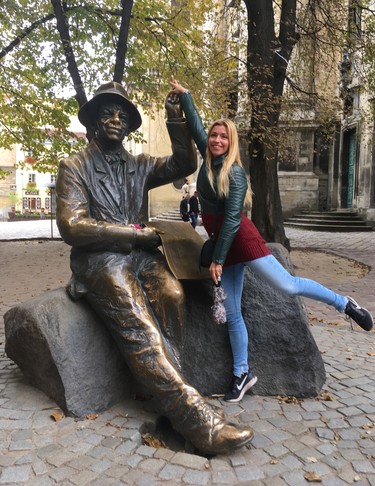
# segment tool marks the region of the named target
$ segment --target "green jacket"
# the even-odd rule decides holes
[[[231,169],[230,175],[229,192],[228,197],[224,198],[219,198],[209,182],[206,162],[207,136],[203,123],[197,111],[190,93],[186,92],[180,96],[180,100],[190,131],[199,151],[203,158],[203,163],[199,171],[197,182],[197,186],[203,219],[205,214],[213,214],[223,215],[222,225],[220,229],[219,235],[216,235],[216,243],[213,261],[217,263],[224,264],[227,255],[240,226],[243,207],[247,189],[247,180],[245,171],[242,166],[235,163]],[[216,189],[217,178],[223,165],[224,155],[213,160],[214,182],[214,188]]]

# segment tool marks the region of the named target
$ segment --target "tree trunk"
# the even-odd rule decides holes
[[[281,99],[285,78],[286,68],[295,42],[296,0],[283,0],[280,20],[279,37],[275,37],[275,20],[272,0],[244,0],[248,15],[247,78],[249,98],[252,106],[251,119],[249,133],[249,148],[250,174],[254,196],[252,217],[253,221],[266,241],[280,243],[289,249],[289,241],[285,236],[277,170],[277,130],[281,107]]]

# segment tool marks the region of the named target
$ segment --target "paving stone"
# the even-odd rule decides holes
[[[34,472],[35,475],[38,476],[42,475],[48,472],[50,468],[42,461],[38,460],[34,460],[32,464],[32,468]]]
[[[211,477],[212,479],[212,484],[222,484],[227,485],[236,484],[237,480],[236,476],[232,470],[214,470]]]
[[[73,468],[66,466],[62,466],[64,467],[59,467],[50,472],[49,475],[52,479],[58,483],[66,479],[68,479],[76,474],[76,472]]]
[[[91,448],[88,453],[88,455],[96,459],[101,459],[104,457],[106,457],[109,451],[109,449],[100,445]]]
[[[136,467],[139,463],[140,461],[144,459],[144,457],[137,454],[133,454],[133,455],[127,457],[126,455],[124,458],[124,464],[129,466],[132,467]]]
[[[144,445],[141,446],[137,448],[137,454],[149,457],[153,457],[157,449],[155,448]]]
[[[282,442],[291,438],[291,434],[283,430],[277,429],[275,430],[266,432],[263,434],[267,437],[274,443]]]
[[[68,466],[78,470],[86,469],[90,467],[93,462],[95,462],[95,459],[89,456],[83,455],[84,456],[81,455],[72,460],[67,463]]]
[[[210,476],[208,472],[204,471],[187,470],[182,479],[186,484],[203,485],[207,485],[209,482]]]
[[[332,443],[324,443],[316,447],[316,448],[319,452],[321,454],[324,456],[328,456],[328,455],[336,453],[337,449],[337,447]]]
[[[75,456],[73,453],[67,450],[62,449],[61,451],[58,451],[48,455],[45,460],[50,464],[59,467],[65,463],[71,461]]]
[[[282,479],[284,479],[284,480],[288,486],[301,486],[302,484],[306,484],[303,471],[299,470],[300,471],[294,471],[288,472],[281,474]]]
[[[89,467],[90,470],[98,474],[100,474],[102,473],[111,467],[112,463],[112,462],[106,459],[102,460],[93,462]]]
[[[375,473],[375,470],[372,464],[367,460],[357,461],[357,460],[352,462],[353,467],[356,472],[361,473]]]
[[[121,438],[115,437],[108,437],[102,441],[102,445],[105,447],[110,448],[112,449],[117,447],[123,442]]]
[[[0,479],[0,484],[4,484],[8,483],[15,484],[25,482],[29,479],[32,470],[30,465],[23,465],[19,466],[15,466],[9,467],[4,468],[1,472]]]
[[[52,479],[47,476],[43,476],[45,477],[36,478],[27,482],[27,486],[51,486],[55,484],[56,484]]]
[[[263,435],[257,434],[255,434],[253,439],[251,443],[252,447],[257,448],[263,449],[269,445],[273,443],[270,439]]]
[[[78,486],[83,486],[92,482],[96,479],[96,475],[97,474],[92,471],[88,470],[84,470],[80,472],[73,475],[69,480],[74,484]]]
[[[264,481],[264,483],[265,486],[285,486],[288,484],[281,478],[277,478],[273,477]]]
[[[327,428],[317,428],[316,431],[318,437],[322,439],[333,440],[335,436],[335,433],[331,430]]]
[[[175,464],[180,465],[184,467],[195,469],[202,469],[208,465],[208,459],[197,455],[188,454],[181,452],[177,452],[170,460],[171,464]]]
[[[139,446],[136,445],[138,444],[132,441],[128,440],[126,441],[122,441],[122,443],[117,447],[116,452],[119,454],[127,454],[133,451]]]
[[[143,460],[138,464],[138,468],[156,476],[159,471],[164,467],[166,463],[164,460],[160,459],[150,458],[148,458]]]
[[[249,481],[247,482],[264,479],[265,475],[261,468],[249,466],[240,466],[236,468],[235,467],[235,472],[238,479],[238,480],[243,481]]]
[[[114,465],[106,471],[106,475],[117,479],[126,478],[127,474],[129,471],[129,467],[124,466],[120,465]]]
[[[327,477],[329,478],[324,478],[324,486],[345,486],[348,484],[339,478],[333,477]]]
[[[290,469],[296,469],[301,468],[303,464],[299,459],[292,455],[288,455],[282,458],[281,458],[279,462],[283,464],[289,468]]]
[[[169,464],[168,464],[160,471],[159,476],[159,478],[162,479],[166,480],[173,479],[181,479],[185,473],[185,469],[183,467],[175,465]]]

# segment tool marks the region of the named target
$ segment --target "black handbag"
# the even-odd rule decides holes
[[[215,240],[214,234],[212,233],[210,238],[205,241],[202,247],[200,255],[200,267],[209,268],[212,262],[216,241]]]
[[[201,250],[200,257],[199,266],[205,268],[209,268],[213,260],[213,256],[215,248],[216,242],[215,238],[215,234],[217,227],[217,208],[215,208],[214,221],[213,226],[213,230],[209,239],[206,240],[203,245]]]

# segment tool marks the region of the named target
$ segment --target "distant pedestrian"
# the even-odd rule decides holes
[[[184,183],[181,189],[182,193],[182,198],[183,200],[188,193],[190,196],[190,186],[189,181],[186,177],[184,180]]]
[[[195,228],[197,224],[198,221],[199,211],[198,192],[196,190],[193,195],[192,197],[191,195],[189,202],[190,208],[189,212],[192,226]]]
[[[180,207],[180,215],[181,219],[185,222],[187,222],[190,220],[189,215],[189,204],[190,195],[188,194],[186,194],[184,198],[181,200]]]

